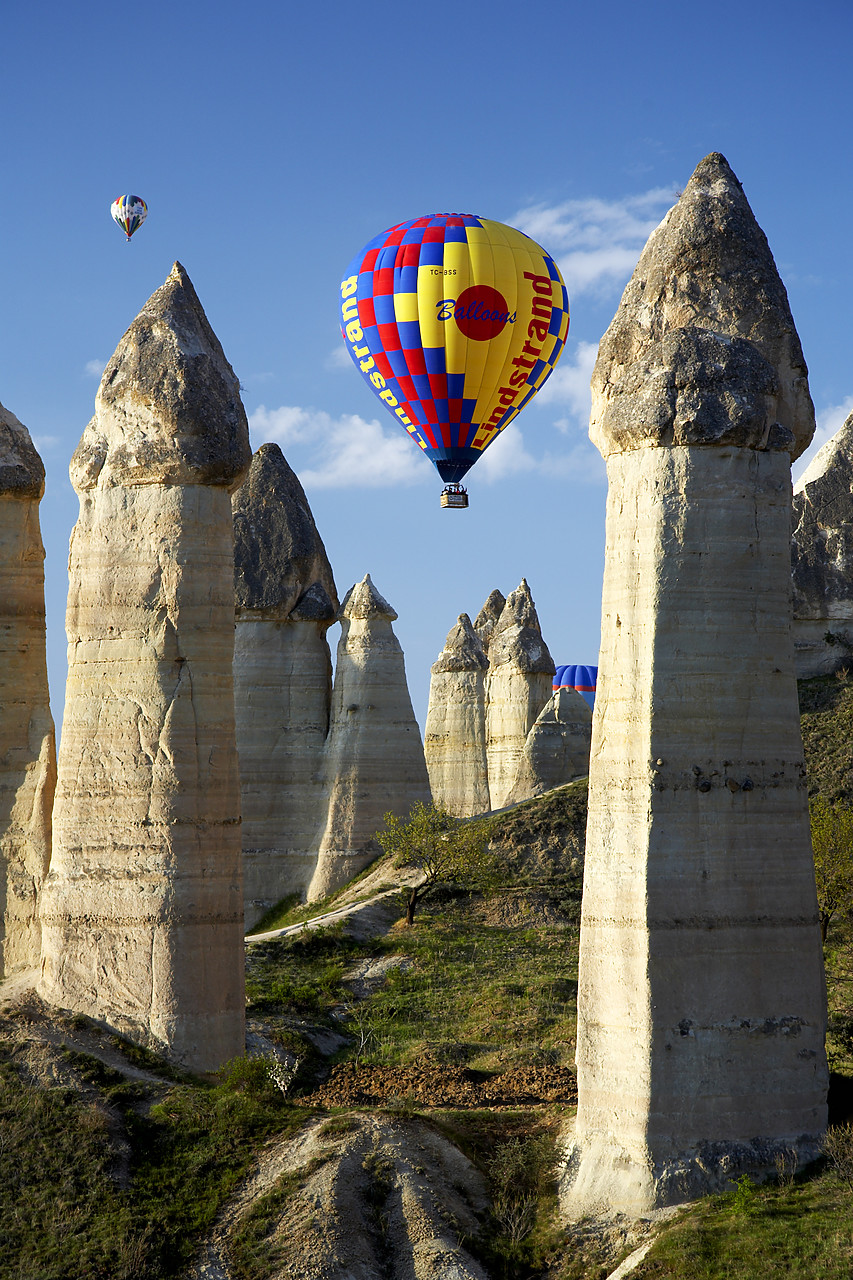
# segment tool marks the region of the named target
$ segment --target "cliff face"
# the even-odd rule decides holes
[[[241,481],[251,457],[238,384],[185,273],[178,263],[127,331],[104,372],[93,417],[71,462],[71,479],[80,499],[80,515],[71,540],[67,620],[69,670],[54,822],[54,852],[41,906],[43,940],[40,994],[48,1001],[106,1022],[197,1070],[211,1070],[244,1051],[244,1021],[240,802],[233,701],[234,565],[230,491]]]
[[[398,615],[372,584],[369,574],[348,592],[340,611],[342,631],[337,653],[330,729],[324,755],[324,784],[328,799],[327,815],[320,834],[316,868],[308,892],[309,901],[324,897],[348,881],[374,858],[378,851],[372,838],[387,810],[403,817],[417,801],[429,802],[430,792],[422,742],[407,687],[403,654],[391,625]]]
[[[40,931],[36,904],[50,862],[51,814],[56,778],[54,726],[49,707],[45,649],[44,554],[39,525],[39,503],[44,491],[44,468],[27,430],[13,414],[0,405],[0,905],[0,977],[39,965]]]
[[[633,1216],[724,1187],[741,1173],[772,1174],[776,1152],[793,1148],[803,1161],[814,1158],[826,1120],[825,1002],[790,622],[790,462],[807,444],[815,427],[802,354],[773,255],[725,158],[714,153],[699,165],[678,203],[652,235],[600,348],[594,375],[590,435],[607,460],[609,488],[599,676],[593,725],[578,991],[578,1114],[562,1185],[565,1213],[579,1217],[602,1203]]]
[[[321,770],[329,723],[331,695],[331,661],[326,633],[336,614],[338,602],[332,570],[302,487],[276,444],[265,444],[256,452],[246,480],[232,498],[235,538],[236,627],[234,665],[236,729],[241,776],[245,924],[249,929],[271,905],[292,893],[305,894],[316,864],[316,839],[326,803]]]

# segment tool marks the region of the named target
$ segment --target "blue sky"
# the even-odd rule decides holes
[[[596,348],[646,238],[705,153],[722,150],[737,173],[778,262],[805,349],[822,441],[853,407],[850,318],[851,114],[849,80],[853,9],[848,0],[717,1],[712,7],[648,0],[524,7],[506,1],[342,4],[152,2],[131,9],[91,0],[84,6],[10,0],[3,21],[3,75],[0,79],[0,400],[30,428],[48,468],[42,520],[46,549],[51,698],[58,719],[63,701],[67,540],[78,509],[66,466],[92,410],[100,372],[133,317],[178,259],[184,264],[242,385],[255,445],[276,439],[303,480],[342,592],[367,571],[397,610],[415,708],[423,724],[431,663],[460,610],[475,614],[493,586],[507,593],[527,576],[555,662],[597,661],[606,490],[603,464],[586,438],[589,376]],[[441,512],[436,471],[374,400],[345,356],[337,327],[338,282],[345,265],[370,236],[403,219],[449,210],[477,213],[525,228],[558,260],[570,292],[572,319],[567,350],[552,380],[469,474],[470,511]],[[109,203],[128,190],[148,200],[150,217],[130,246],[109,218]]]

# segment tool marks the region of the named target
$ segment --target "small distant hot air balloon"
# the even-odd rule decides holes
[[[583,696],[591,708],[594,707],[598,670],[597,666],[571,665],[557,665],[552,684],[553,690],[556,691],[561,688],[573,688]]]
[[[546,381],[564,349],[569,325],[569,304],[566,288],[554,260],[531,238],[509,226],[474,215],[444,214],[419,217],[397,225],[373,238],[351,262],[341,283],[341,329],[351,357],[372,390],[434,464],[446,486],[442,494],[442,506],[468,507],[467,495],[460,482],[475,461]]]
[[[130,194],[126,194],[117,198],[111,205],[111,214],[114,220],[125,232],[128,242],[146,219],[148,210],[145,201],[140,197]]]

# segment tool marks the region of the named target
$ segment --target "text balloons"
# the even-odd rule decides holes
[[[554,260],[527,235],[503,224],[473,215],[426,215],[395,226],[375,237],[352,261],[341,283],[341,328],[349,353],[373,392],[433,462],[445,483],[456,484],[545,382],[563,351],[570,321],[567,290]]]
[[[110,212],[114,220],[125,232],[128,242],[146,219],[148,211],[145,201],[135,195],[127,194],[119,197],[112,203]]]

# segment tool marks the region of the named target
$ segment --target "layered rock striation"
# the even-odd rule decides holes
[[[503,807],[515,781],[528,733],[551,696],[555,666],[543,638],[534,603],[526,579],[522,580],[518,588],[509,595],[488,639],[489,669],[486,682],[485,696],[486,749],[491,809]]]
[[[790,462],[810,441],[814,422],[802,352],[774,258],[724,157],[713,153],[700,163],[677,205],[652,234],[599,351],[594,377],[590,434],[607,461],[609,486],[601,651],[591,756],[578,1001],[578,1114],[561,1194],[565,1211],[573,1217],[605,1207],[634,1215],[724,1186],[743,1172],[765,1176],[779,1150],[794,1148],[803,1162],[816,1156],[826,1119],[825,1002],[790,624]]]
[[[331,659],[326,633],[339,609],[332,570],[302,486],[276,444],[263,444],[255,454],[248,475],[232,499],[235,539],[236,626],[234,668],[236,728],[241,777],[245,925],[250,928],[271,905],[290,894],[305,895],[315,868],[317,831],[323,818],[326,795],[322,773],[331,702]]]
[[[403,652],[391,626],[397,615],[366,575],[345,597],[339,614],[342,630],[337,652],[330,728],[324,756],[324,785],[329,799],[326,817],[319,835],[317,863],[308,891],[308,900],[323,898],[350,880],[379,853],[373,837],[387,811],[406,816],[417,801],[429,803],[430,791],[423,746],[407,687]]]
[[[233,705],[234,565],[230,491],[240,482],[251,460],[247,424],[236,379],[183,268],[177,263],[123,337],[103,376],[92,418],[71,461],[71,479],[80,499],[80,514],[70,542],[68,617],[69,669],[55,811],[53,857],[41,904],[43,939],[40,994],[48,1001],[107,1023],[196,1070],[212,1070],[244,1051],[244,975],[239,783]]]
[[[51,814],[56,778],[54,726],[49,706],[45,643],[44,554],[39,522],[39,504],[44,491],[44,467],[25,426],[0,404],[0,977],[39,965],[40,931],[37,910],[38,895],[48,871],[51,843]]]
[[[792,554],[795,660],[799,679],[826,674],[853,661],[853,465],[853,413],[836,433],[819,451],[794,488]]]
[[[526,738],[514,783],[505,801],[508,806],[536,796],[588,773],[590,752],[592,713],[584,698],[575,689],[562,688],[555,690],[535,721]]]
[[[489,664],[479,637],[467,614],[462,613],[446,638],[443,650],[432,667],[424,744],[426,763],[434,802],[455,816],[470,816],[490,809],[486,750],[485,707],[485,679]]]

